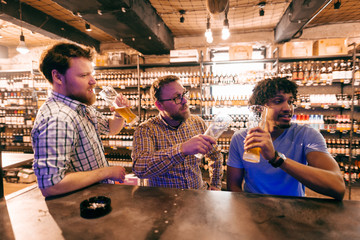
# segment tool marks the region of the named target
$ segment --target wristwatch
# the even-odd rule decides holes
[[[279,152],[275,151],[275,157],[268,162],[272,165],[272,166],[276,168],[282,165],[285,160],[286,160],[286,156],[283,154]]]

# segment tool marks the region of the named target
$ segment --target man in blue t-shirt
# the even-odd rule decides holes
[[[293,196],[305,196],[305,186],[317,192],[342,201],[345,191],[345,184],[337,163],[327,151],[325,140],[319,132],[308,125],[299,125],[291,122],[297,93],[297,85],[285,78],[276,78],[262,80],[254,88],[249,104],[254,105],[261,105],[266,107],[266,119],[263,128],[257,127],[236,132],[232,138],[230,146],[229,157],[227,164],[227,188],[231,191],[242,191],[254,193]],[[261,150],[260,162],[256,163],[243,160],[243,152],[258,146]]]

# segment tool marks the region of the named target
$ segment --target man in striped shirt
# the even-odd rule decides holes
[[[34,152],[34,160],[33,167],[38,181],[38,185],[44,197],[62,194],[83,188],[100,181],[111,183],[115,180],[122,182],[125,177],[125,168],[118,166],[110,167],[105,159],[104,148],[101,141],[100,134],[116,134],[123,128],[124,120],[116,115],[109,119],[98,112],[91,106],[96,100],[95,90],[96,82],[92,74],[94,70],[92,65],[93,51],[88,48],[83,48],[74,44],[58,43],[43,54],[40,64],[40,69],[43,74],[52,85],[52,90],[51,94],[39,110],[32,131],[32,144]],[[129,101],[119,93],[116,100],[119,105],[129,105]]]
[[[216,151],[213,145],[217,142],[210,136],[202,135],[206,129],[206,124],[200,117],[190,114],[187,97],[187,91],[181,84],[177,76],[169,75],[158,79],[152,84],[151,93],[156,106],[159,111],[159,115],[148,120],[140,125],[135,131],[134,136],[132,156],[133,162],[133,172],[140,178],[148,178],[150,186],[189,189],[206,189],[221,190],[222,166],[222,157],[220,152]],[[203,181],[202,174],[200,168],[201,159],[194,157],[198,153],[205,154],[210,160],[210,184]]]

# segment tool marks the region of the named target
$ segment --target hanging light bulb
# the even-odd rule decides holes
[[[21,30],[20,41],[20,42],[17,48],[16,49],[19,53],[24,54],[28,53],[29,51],[29,50],[26,45],[25,42],[25,38],[22,31]]]
[[[225,18],[223,27],[222,32],[222,38],[223,40],[227,40],[229,38],[230,34],[229,27],[229,23],[227,17],[227,15]]]
[[[29,52],[29,50],[26,45],[25,42],[25,38],[23,34],[22,25],[22,14],[21,1],[19,1],[19,5],[20,21],[21,34],[20,37],[20,42],[17,48],[15,49],[21,54],[25,54]]]
[[[207,28],[205,34],[206,40],[208,43],[212,43],[213,42],[213,38],[212,33],[210,26],[210,19],[208,16],[207,21]]]

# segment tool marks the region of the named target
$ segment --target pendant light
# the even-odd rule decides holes
[[[19,7],[20,13],[20,25],[21,29],[20,42],[17,48],[15,49],[21,54],[25,54],[29,52],[29,50],[26,45],[25,42],[25,36],[23,35],[22,24],[22,16],[21,1],[19,1],[20,9]]]

